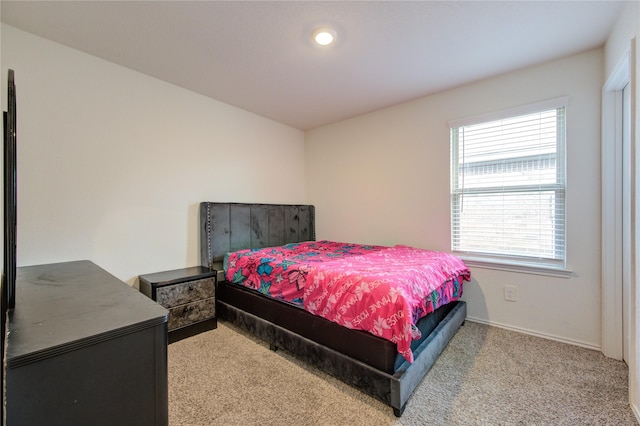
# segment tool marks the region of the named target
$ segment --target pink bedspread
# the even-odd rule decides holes
[[[413,362],[411,341],[421,336],[416,324],[419,319],[443,305],[462,297],[462,280],[470,280],[470,272],[461,259],[450,254],[402,246],[389,247],[360,245],[322,241],[299,243],[257,250],[246,250],[230,253],[225,258],[226,280],[253,288],[271,296],[301,305],[308,311],[349,328],[364,330],[396,343],[398,350],[409,362]]]

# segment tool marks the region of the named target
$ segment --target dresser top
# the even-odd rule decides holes
[[[139,292],[113,276],[90,261],[78,261],[17,268],[15,308],[8,313],[6,357],[8,367],[16,366],[63,353],[71,349],[86,346],[161,324],[167,321],[168,311]]]

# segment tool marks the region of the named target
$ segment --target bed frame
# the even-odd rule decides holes
[[[202,264],[218,272],[216,295],[216,309],[218,317],[243,328],[269,343],[271,349],[281,348],[310,364],[357,388],[391,406],[395,415],[401,416],[411,395],[466,318],[466,303],[461,301],[450,303],[421,319],[418,325],[422,331],[423,339],[412,344],[415,361],[411,364],[399,357],[393,343],[362,331],[347,329],[323,318],[316,316],[288,303],[268,298],[257,292],[225,282],[221,263],[226,252],[250,248],[260,248],[296,242],[315,240],[315,211],[313,205],[283,205],[201,202],[200,207],[200,243]]]

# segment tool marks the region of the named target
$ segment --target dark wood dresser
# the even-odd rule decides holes
[[[168,425],[167,326],[168,311],[88,260],[17,268],[15,308],[8,315],[6,349],[6,425]]]

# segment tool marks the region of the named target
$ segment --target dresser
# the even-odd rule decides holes
[[[30,425],[168,425],[167,342],[167,311],[90,261],[78,261],[17,268],[15,308],[8,313],[6,348],[6,424],[11,426]]]
[[[140,291],[147,296],[170,311],[168,325],[170,343],[203,331],[213,329],[217,326],[215,303],[215,296],[216,276],[217,272],[202,266],[193,267],[148,274],[139,276]]]

